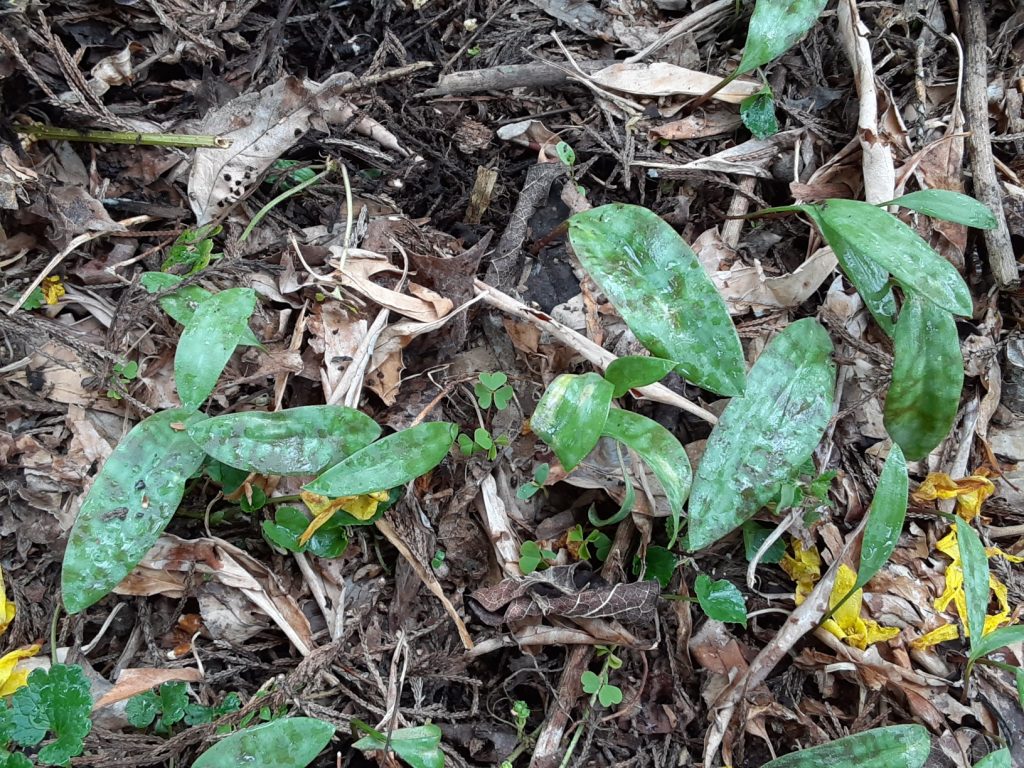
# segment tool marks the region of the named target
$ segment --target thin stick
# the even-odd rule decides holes
[[[234,141],[221,136],[176,134],[146,133],[126,131],[110,131],[96,130],[82,131],[39,124],[31,124],[22,126],[14,126],[16,132],[42,140],[73,141],[106,144],[118,144],[169,147],[194,148],[229,148]]]

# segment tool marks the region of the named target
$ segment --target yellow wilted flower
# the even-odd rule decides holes
[[[28,658],[36,655],[40,649],[40,645],[33,645],[28,647],[12,651],[0,658],[0,697],[10,696],[19,688],[27,684],[28,670],[17,670],[16,666],[21,659]]]
[[[59,276],[47,276],[42,282],[40,287],[47,305],[53,305],[57,303],[59,299],[65,295],[65,289]]]
[[[864,650],[871,644],[891,639],[899,634],[899,628],[882,626],[873,620],[862,618],[860,614],[863,598],[863,589],[858,589],[834,612],[830,618],[823,622],[822,627],[840,639],[859,649]],[[856,583],[857,577],[856,571],[844,564],[840,564],[829,600],[830,609],[834,608],[850,591]]]
[[[338,510],[342,510],[358,520],[369,520],[376,514],[379,503],[387,501],[390,495],[388,491],[377,492],[356,496],[349,496],[332,499],[305,491],[301,491],[300,497],[314,515],[307,528],[299,538],[299,545],[305,545],[315,532],[334,516]]]
[[[995,492],[995,486],[989,478],[986,470],[979,470],[977,474],[957,480],[944,473],[930,473],[917,490],[912,493],[912,499],[918,503],[940,499],[956,499],[956,511],[959,516],[968,522],[978,515],[984,501]]]
[[[821,575],[821,561],[819,553],[813,548],[805,549],[801,540],[795,537],[792,542],[793,555],[787,553],[780,562],[782,569],[796,582],[795,599],[796,605],[800,605],[810,593]]]
[[[944,612],[952,601],[962,624],[967,612],[963,570],[955,526],[948,535],[936,543],[936,549],[953,560],[947,567],[945,574],[945,590],[934,602],[934,608]],[[988,634],[1000,626],[1010,621],[1010,610],[1007,587],[990,572],[989,579],[989,586],[996,598],[1000,610],[996,614],[986,615],[982,635]],[[959,633],[956,624],[949,623],[939,627],[913,641],[912,646],[916,648],[924,648],[957,638]],[[1024,558],[1012,555],[996,547],[988,547],[985,551],[988,558],[1002,557],[1013,563],[1024,562]],[[970,630],[964,625],[965,636],[970,636]]]
[[[0,636],[4,633],[16,615],[16,609],[15,605],[7,600],[2,571],[0,569]]]

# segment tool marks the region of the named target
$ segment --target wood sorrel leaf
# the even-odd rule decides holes
[[[954,191],[937,189],[931,189],[910,193],[882,205],[896,205],[925,214],[931,217],[950,221],[967,226],[983,229],[994,229],[998,224],[997,219],[985,205],[971,197]]]
[[[189,323],[180,337],[175,356],[175,382],[184,408],[195,411],[212,392],[220,375],[241,339],[245,336],[249,318],[255,309],[256,301],[255,290],[248,288],[232,288],[214,295],[197,306]]]
[[[956,417],[964,378],[963,361],[955,322],[951,314],[924,298],[908,293],[893,335],[894,345],[894,358],[891,384],[885,399],[884,424],[893,441],[901,447],[907,459],[915,461],[927,456],[948,434]]]
[[[959,315],[970,316],[974,310],[969,288],[955,268],[930,247],[917,233],[897,218],[880,208],[862,201],[831,199],[819,205],[801,206],[803,210],[816,222],[824,237],[841,261],[850,255],[873,261],[894,276],[903,286],[920,294],[946,310]]]
[[[706,574],[698,574],[695,584],[695,594],[702,609],[708,617],[718,621],[732,623],[739,623],[746,628],[747,622],[747,615],[745,602],[742,594],[736,586],[727,580],[713,580]]]
[[[444,459],[459,433],[457,425],[446,422],[427,422],[385,437],[359,450],[331,468],[303,488],[307,491],[333,499],[381,491],[403,485],[433,469]]]
[[[746,394],[729,402],[711,435],[697,471],[689,503],[688,550],[693,551],[707,546],[742,524],[778,494],[781,484],[793,479],[816,447],[832,414],[836,370],[831,358],[832,344],[825,329],[811,317],[793,323],[773,338],[748,374]]]
[[[691,249],[667,223],[648,209],[633,205],[611,204],[574,215],[569,221],[569,238],[576,255],[643,345],[657,356],[675,361],[677,372],[696,385],[725,396],[735,396],[743,392],[745,366],[739,339],[723,300]]]
[[[662,486],[671,509],[670,536],[669,548],[673,546],[678,533],[683,504],[690,489],[692,474],[688,457],[682,445],[667,429],[657,422],[644,416],[613,407],[608,413],[602,434],[620,441],[636,452],[655,475]]]
[[[930,737],[926,728],[920,725],[896,725],[873,729],[842,738],[829,743],[791,753],[766,763],[762,768],[846,768],[921,768],[927,759],[931,748]]]
[[[757,0],[749,25],[742,58],[734,76],[746,73],[772,61],[790,48],[813,26],[828,0]]]
[[[336,729],[331,724],[314,718],[295,717],[277,719],[230,734],[215,744],[196,759],[191,768],[304,768],[311,763],[332,738]]]
[[[626,356],[615,359],[605,370],[604,378],[613,384],[614,388],[613,396],[617,398],[622,397],[632,388],[645,386],[661,380],[676,367],[676,362],[660,358],[643,356]]]
[[[380,427],[369,417],[357,410],[343,406],[323,405],[299,407],[273,413],[253,411],[223,415],[200,422],[189,428],[189,435],[208,454],[227,465],[266,475],[293,475],[314,474],[333,465],[374,441],[380,434]]]
[[[183,409],[173,409],[156,413],[135,426],[111,454],[96,477],[71,530],[62,568],[62,594],[65,607],[69,614],[78,613],[104,597],[128,575],[157,540],[180,503],[187,479],[199,468],[204,456],[203,450],[190,439],[185,428],[206,417]]]
[[[613,385],[597,374],[589,373],[581,375],[562,374],[551,383],[538,403],[530,421],[532,431],[550,446],[566,471],[571,471],[587,456],[596,445],[604,429],[612,399]]]
[[[978,535],[969,522],[958,518],[955,524],[963,576],[963,585],[968,617],[960,617],[965,623],[969,635],[972,653],[983,638],[985,616],[989,600],[990,579],[987,555]]]

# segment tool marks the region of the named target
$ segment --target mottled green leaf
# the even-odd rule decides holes
[[[1024,625],[1014,625],[996,629],[983,636],[979,641],[972,643],[970,654],[970,660],[975,661],[1003,647],[1024,641]]]
[[[372,442],[380,435],[380,427],[369,417],[357,410],[343,406],[324,405],[298,407],[272,413],[252,411],[218,416],[196,424],[189,429],[189,435],[207,454],[224,463],[247,471],[270,475],[291,475],[314,474],[336,463]]]
[[[723,300],[691,249],[668,224],[650,210],[634,205],[610,204],[574,215],[569,221],[569,236],[574,251],[587,271],[604,292],[642,344],[657,356],[677,362],[677,372],[696,385],[725,396],[739,395],[743,390],[745,366],[739,339]]]
[[[358,495],[381,491],[404,485],[436,467],[444,459],[455,440],[458,430],[456,425],[446,422],[427,422],[385,437],[361,449],[329,469],[304,488],[310,492],[331,498]]]
[[[975,655],[975,648],[983,638],[983,628],[989,600],[990,581],[988,561],[985,549],[977,533],[969,523],[957,518],[956,525],[957,540],[963,573],[963,586],[968,616],[961,618],[970,637],[971,655]]]
[[[603,434],[625,444],[640,457],[661,483],[671,510],[670,536],[669,547],[673,547],[679,528],[682,509],[692,481],[692,473],[688,457],[682,445],[665,427],[647,417],[614,407],[608,413]]]
[[[747,615],[745,601],[739,589],[732,583],[724,579],[713,580],[706,574],[698,574],[695,584],[695,594],[702,609],[706,615],[717,621],[740,624],[746,628],[747,622]]]
[[[1004,748],[992,752],[977,762],[973,768],[1011,768],[1011,756],[1008,748]]]
[[[752,561],[772,531],[768,528],[749,519],[742,526],[745,556],[748,561]],[[779,563],[786,554],[786,542],[781,538],[777,538],[761,558],[760,563],[774,564]]]
[[[974,310],[968,287],[955,268],[930,247],[916,232],[896,217],[880,208],[861,201],[832,199],[821,204],[800,207],[815,221],[826,240],[840,259],[849,260],[849,254],[873,261],[892,275],[905,287],[919,293],[941,307],[959,315],[970,316]]]
[[[160,306],[172,319],[185,327],[189,324],[197,306],[215,294],[197,285],[189,285],[159,299]],[[145,272],[141,277],[140,282],[149,293],[158,293],[169,289],[182,282],[184,278],[169,273],[159,272]],[[261,346],[261,342],[247,325],[238,344],[244,346]]]
[[[925,214],[931,217],[950,221],[967,226],[983,229],[992,229],[998,226],[997,219],[986,206],[972,197],[953,191],[937,189],[929,189],[908,194],[882,205],[896,205]]]
[[[740,104],[740,116],[743,123],[757,139],[764,139],[778,132],[779,126],[775,112],[775,103],[770,88],[766,87],[756,93],[743,99]]]
[[[106,595],[130,573],[159,537],[181,501],[186,480],[200,467],[204,452],[187,436],[186,427],[206,417],[181,409],[160,411],[136,425],[111,454],[94,481],[71,530],[63,561],[62,592],[65,609],[72,614],[80,612]]]
[[[870,259],[850,249],[834,251],[843,272],[853,285],[878,324],[887,335],[891,337],[894,331],[897,312],[897,306],[890,276],[886,270]]]
[[[857,578],[853,591],[862,587],[884,566],[895,547],[902,531],[908,504],[908,490],[909,482],[906,461],[899,445],[893,445],[886,460],[869,509],[863,537]]]
[[[312,762],[333,737],[335,730],[331,724],[314,718],[296,717],[278,719],[231,734],[215,744],[196,759],[191,768],[304,768]]]
[[[256,292],[249,288],[234,288],[220,292],[199,304],[179,340],[174,365],[176,386],[184,408],[196,410],[212,392],[220,375],[248,327],[248,320],[256,306]]]
[[[676,362],[660,358],[644,356],[628,356],[615,359],[605,370],[604,378],[614,385],[613,397],[618,398],[626,394],[630,389],[645,386],[661,380],[676,367]]]
[[[430,725],[394,729],[390,735],[389,748],[412,768],[444,768],[444,753],[440,750],[441,733],[439,726]],[[377,751],[385,749],[386,736],[375,731],[354,742],[353,747],[365,751]]]
[[[81,754],[84,748],[84,739],[91,730],[92,722],[90,717],[92,704],[89,682],[80,665],[55,664],[48,669],[34,669],[28,677],[27,684],[16,691],[11,700],[12,738],[21,746],[36,746],[49,733],[53,738],[38,752],[37,761],[44,765],[68,765],[71,759]]]
[[[778,494],[782,484],[795,478],[816,447],[832,414],[836,369],[831,359],[832,344],[825,329],[811,317],[792,323],[769,343],[748,375],[746,394],[730,401],[710,436],[695,478],[689,504],[688,549],[692,551],[706,547],[745,522]]]
[[[920,725],[895,725],[868,730],[821,745],[789,754],[766,763],[762,768],[857,768],[921,768],[927,759],[931,748],[931,741],[927,729]]]
[[[597,374],[589,373],[582,375],[562,374],[551,383],[538,403],[529,421],[533,432],[550,446],[566,471],[572,470],[586,457],[597,444],[606,423],[613,393],[613,385]]]
[[[741,61],[735,74],[744,74],[768,63],[781,55],[802,38],[817,20],[828,0],[757,0],[749,25],[747,37]]]
[[[894,332],[894,358],[891,383],[886,396],[884,412],[884,424],[893,441],[901,447],[907,459],[915,461],[927,456],[949,433],[957,414],[964,377],[964,366],[955,322],[951,314],[929,301],[911,293],[907,296]]]

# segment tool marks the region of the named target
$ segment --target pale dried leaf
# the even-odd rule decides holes
[[[662,62],[646,63],[624,63],[608,66],[590,75],[592,80],[603,87],[636,95],[652,97],[679,95],[697,96],[709,91],[721,81],[720,77]],[[738,104],[745,98],[754,94],[762,87],[760,83],[745,79],[737,79],[718,91],[713,98],[724,102]]]

